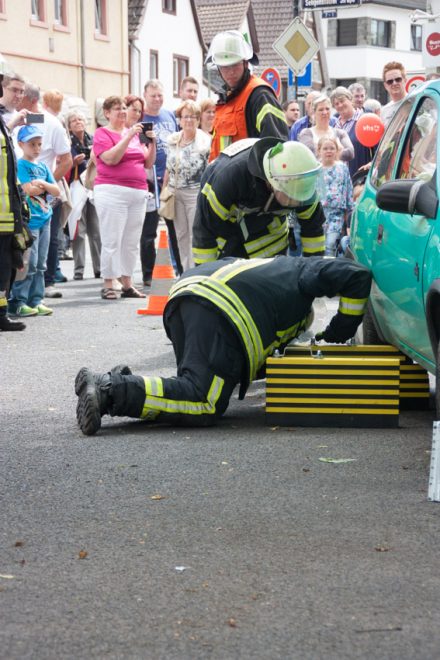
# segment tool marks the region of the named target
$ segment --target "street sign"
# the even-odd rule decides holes
[[[423,65],[427,68],[434,68],[440,65],[440,23],[428,22],[422,25],[422,57]]]
[[[426,77],[424,75],[420,74],[421,75],[415,75],[409,78],[406,83],[405,85],[405,89],[407,93],[410,93],[424,82],[426,81]]]
[[[297,74],[304,70],[306,66],[313,58],[319,49],[319,44],[299,17],[295,17],[291,23],[274,43],[272,47],[277,52],[287,65],[290,68]]]
[[[324,10],[328,8],[344,8],[360,6],[361,4],[361,0],[302,0],[304,10],[312,10],[310,11]]]
[[[312,81],[312,62],[309,62],[306,67],[304,71],[300,73],[297,77],[297,82],[298,88],[307,88],[311,87]],[[290,68],[288,71],[288,86],[291,87],[295,84],[295,74]]]
[[[279,73],[277,69],[272,67],[266,67],[261,74],[261,78],[270,85],[273,89],[277,97],[279,97],[281,90],[281,78]]]

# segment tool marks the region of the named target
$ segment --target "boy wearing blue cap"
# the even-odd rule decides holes
[[[54,197],[59,196],[60,192],[51,172],[45,164],[37,161],[42,145],[42,132],[38,127],[31,125],[25,125],[18,130],[17,140],[23,152],[23,157],[17,162],[17,173],[19,181],[27,197],[31,215],[29,225],[34,241],[30,249],[28,271],[25,278],[20,281],[15,281],[12,287],[9,302],[9,311],[19,317],[44,316],[52,314],[52,310],[41,303],[44,296],[44,276],[50,237],[50,219],[52,215],[52,209],[47,199],[48,195]]]

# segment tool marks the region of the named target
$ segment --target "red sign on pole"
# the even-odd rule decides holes
[[[277,69],[272,67],[267,67],[269,68],[264,69],[261,75],[261,78],[270,85],[273,89],[277,97],[279,97],[281,92],[281,80],[280,75]]]

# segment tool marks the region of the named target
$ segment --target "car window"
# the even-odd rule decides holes
[[[414,99],[411,98],[403,102],[401,106],[396,113],[381,141],[372,167],[371,180],[372,185],[378,188],[381,185],[392,178],[392,173],[397,156],[402,136],[405,130],[408,118],[413,108]]]
[[[416,178],[429,181],[432,177],[437,165],[437,134],[438,112],[436,103],[430,98],[425,98],[418,109],[416,114],[412,121],[412,125],[403,150],[402,155],[397,174],[397,178],[401,179],[410,178]]]

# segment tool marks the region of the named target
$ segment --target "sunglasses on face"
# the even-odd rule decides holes
[[[394,83],[401,83],[403,79],[403,77],[399,76],[401,77],[395,77],[397,78],[385,80],[385,83],[388,85],[390,85]]]

